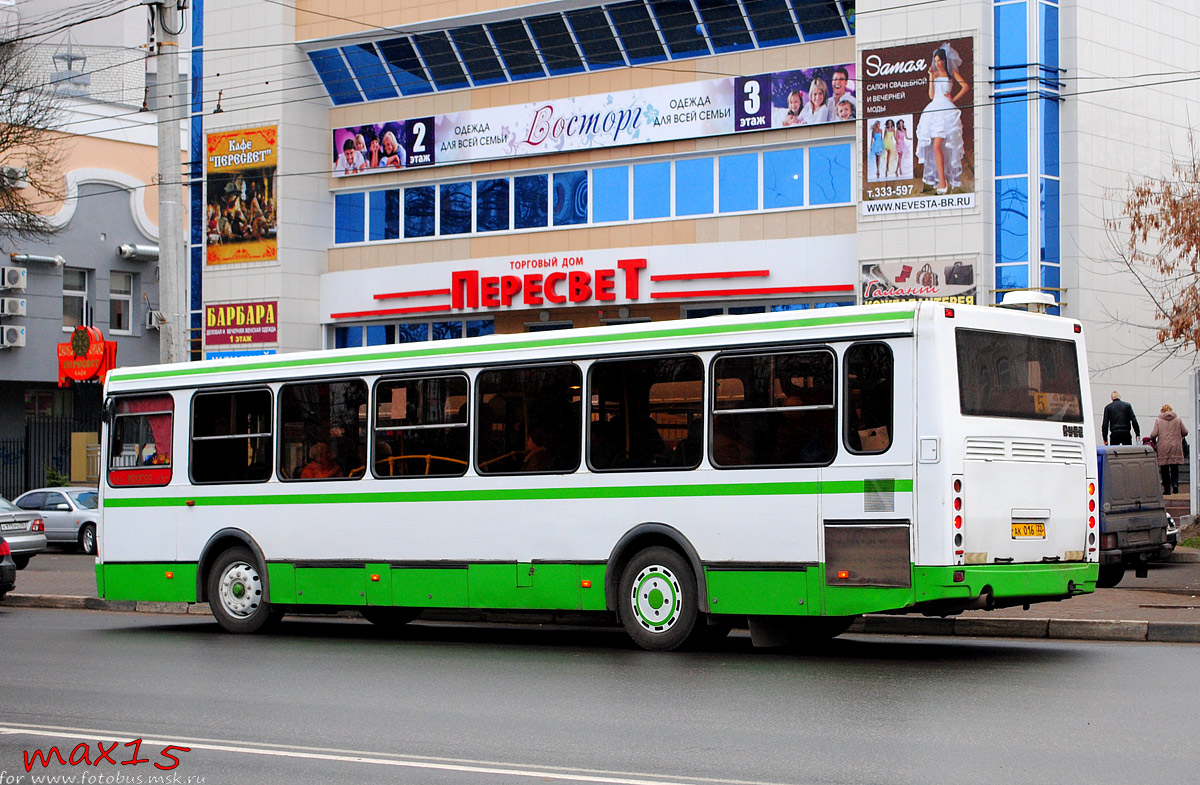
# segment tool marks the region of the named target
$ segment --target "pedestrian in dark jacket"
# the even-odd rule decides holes
[[[1140,438],[1140,427],[1131,405],[1121,400],[1119,392],[1114,390],[1111,395],[1112,402],[1104,408],[1102,424],[1102,436],[1104,444],[1123,445],[1133,445],[1133,434]]]
[[[1156,444],[1157,460],[1159,466],[1164,495],[1178,492],[1179,477],[1179,465],[1184,463],[1183,439],[1189,432],[1169,404],[1164,404],[1154,426],[1150,438]]]

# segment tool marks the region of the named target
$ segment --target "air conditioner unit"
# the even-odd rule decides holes
[[[26,300],[22,298],[0,298],[0,315],[9,316],[21,316],[26,314]]]
[[[27,283],[27,273],[26,268],[13,266],[0,266],[0,290],[11,289],[25,290]]]
[[[161,325],[167,321],[165,314],[157,310],[151,309],[147,311],[146,325],[147,329],[160,329]]]
[[[26,332],[24,326],[16,326],[6,325],[0,327],[0,347],[24,347],[26,344]]]

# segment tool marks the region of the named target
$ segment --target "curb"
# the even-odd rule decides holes
[[[872,635],[943,636],[1146,642],[1200,643],[1200,623],[1189,622],[1118,621],[1075,619],[980,618],[976,617],[950,618],[879,614],[867,614],[853,623],[847,632]],[[0,608],[8,607],[135,612],[182,615],[207,615],[211,613],[208,603],[111,601],[77,596],[29,595],[10,593],[1,604]]]

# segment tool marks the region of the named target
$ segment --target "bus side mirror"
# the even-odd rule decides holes
[[[101,412],[101,419],[106,424],[111,425],[115,409],[115,402],[112,397],[108,397],[104,401]]]

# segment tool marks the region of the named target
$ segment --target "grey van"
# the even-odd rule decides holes
[[[1155,452],[1148,446],[1098,446],[1100,516],[1100,566],[1098,586],[1106,589],[1115,586],[1123,579],[1127,566],[1134,566],[1140,577],[1144,576],[1147,561],[1169,557],[1174,547],[1167,537],[1168,516],[1164,504]]]

